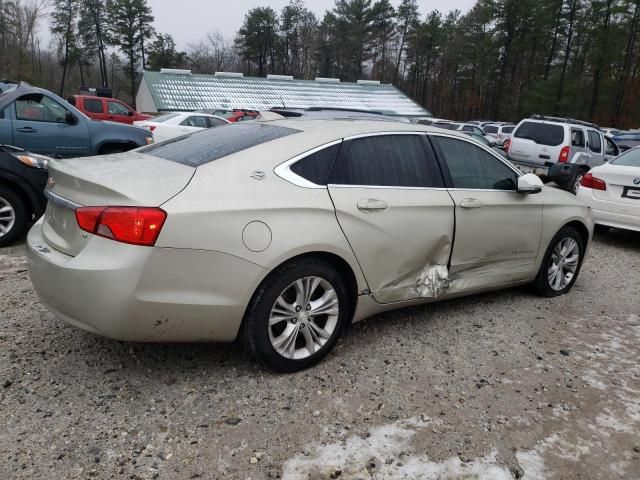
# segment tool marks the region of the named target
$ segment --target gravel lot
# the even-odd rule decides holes
[[[130,344],[101,339],[62,324],[39,303],[28,280],[23,244],[0,250],[0,479],[190,479],[336,478],[347,479],[421,478],[426,479],[640,479],[640,235],[613,231],[597,237],[578,281],[571,294],[553,300],[540,299],[522,288],[385,314],[351,327],[329,358],[316,368],[293,375],[273,375],[248,360],[239,346]]]

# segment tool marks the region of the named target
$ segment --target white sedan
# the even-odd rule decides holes
[[[577,193],[578,198],[591,207],[594,221],[597,225],[631,230],[640,231],[640,147],[628,151],[601,166],[596,167],[589,171],[583,178]]]
[[[149,120],[139,121],[134,122],[134,125],[148,129],[154,136],[154,140],[158,142],[183,135],[193,133],[200,130],[224,125],[231,122],[223,118],[213,115],[201,113],[185,112],[172,112],[155,117]]]

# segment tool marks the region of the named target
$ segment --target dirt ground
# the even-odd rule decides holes
[[[537,297],[525,289],[516,289],[384,314],[358,324],[348,330],[333,353],[318,367],[293,375],[274,375],[248,360],[238,345],[177,345],[129,344],[102,339],[62,324],[39,303],[29,282],[23,244],[0,250],[0,479],[263,479],[267,478],[356,479],[640,479],[640,234],[614,232],[598,235],[572,293],[552,300]]]

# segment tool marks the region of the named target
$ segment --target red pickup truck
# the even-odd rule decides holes
[[[136,121],[149,120],[152,116],[142,114],[134,110],[125,103],[117,99],[92,96],[74,95],[68,98],[68,102],[86,115],[95,120],[111,121],[128,124],[132,124]]]

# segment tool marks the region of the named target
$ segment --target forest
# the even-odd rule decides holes
[[[53,0],[51,6],[44,0],[0,0],[0,78],[21,79],[64,95],[74,92],[81,85],[112,87],[119,97],[132,101],[142,69],[187,68],[198,74],[219,71],[240,71],[247,75],[286,74],[297,78],[336,77],[344,81],[371,79],[393,84],[438,117],[458,119],[484,118],[511,121],[536,113],[569,116],[620,128],[640,127],[640,51],[639,38],[640,0],[478,0],[468,12],[420,11],[416,0],[336,0],[320,19],[300,0],[293,0],[279,12],[267,6],[249,9],[234,39],[223,38],[217,31],[202,32],[202,39],[179,50],[170,32],[155,31],[153,13],[146,0]],[[49,36],[42,35],[42,29],[50,29]]]

